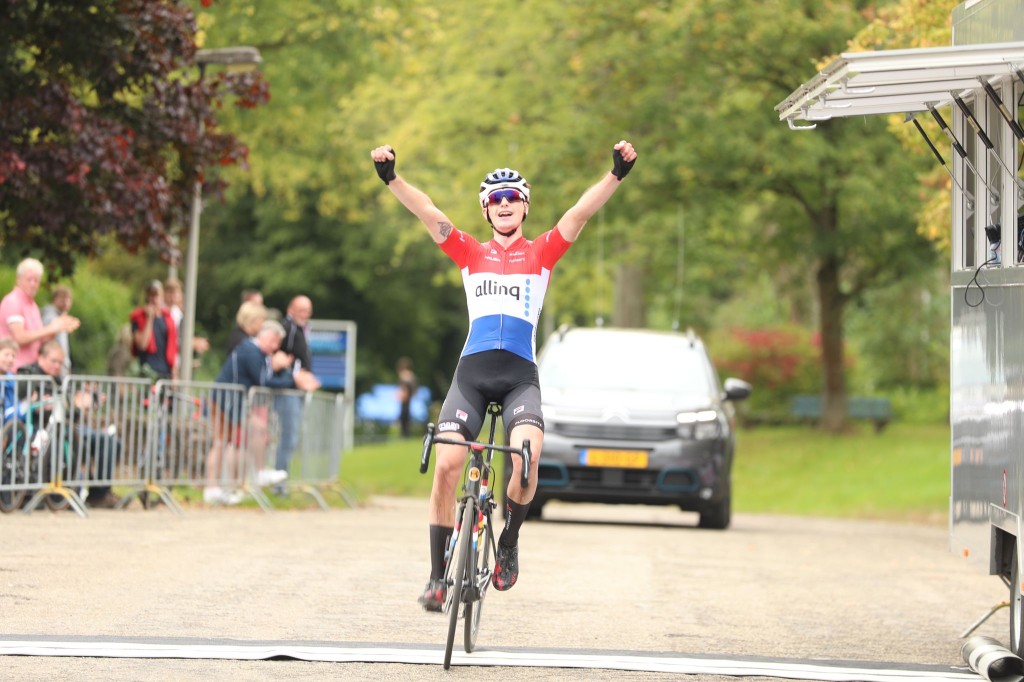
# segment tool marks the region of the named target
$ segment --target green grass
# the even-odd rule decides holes
[[[341,468],[341,478],[343,483],[351,488],[361,498],[376,494],[429,497],[432,482],[433,464],[426,475],[419,474],[419,465],[422,448],[422,439],[395,439],[380,443],[358,446],[344,455]]]
[[[942,521],[948,511],[949,481],[949,426],[942,424],[893,424],[877,436],[868,425],[842,436],[831,436],[809,427],[768,427],[739,431],[734,469],[734,511],[797,515]],[[396,440],[358,447],[344,456],[341,480],[362,498],[375,494],[427,497],[433,477],[419,474],[420,440]]]
[[[893,424],[877,435],[866,425],[850,435],[832,436],[813,429],[794,427],[766,428],[741,431],[738,436],[737,457],[734,470],[734,509],[738,511],[840,517],[881,518],[936,521],[946,518],[950,486],[949,426],[944,424]]]

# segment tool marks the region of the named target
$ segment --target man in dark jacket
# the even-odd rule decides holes
[[[306,296],[300,295],[293,298],[289,304],[282,325],[286,332],[280,349],[294,358],[292,371],[311,370],[312,361],[307,338],[309,322],[313,312],[312,301]],[[287,472],[292,454],[298,443],[300,433],[302,416],[302,398],[292,393],[283,393],[275,397],[274,404],[279,417],[280,435],[276,457],[276,469]],[[320,387],[318,380],[315,385],[310,391]],[[277,493],[284,493],[283,488],[278,488]]]

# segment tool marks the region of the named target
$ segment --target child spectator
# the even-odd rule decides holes
[[[19,348],[17,342],[10,338],[0,339],[0,372],[5,378],[0,383],[0,395],[2,395],[3,421],[5,423],[12,418],[19,416],[18,401],[15,382],[9,377],[13,377],[15,361]]]

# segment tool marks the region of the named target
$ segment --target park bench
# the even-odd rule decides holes
[[[853,396],[847,398],[847,416],[852,419],[860,419],[872,421],[876,432],[881,432],[892,418],[892,408],[890,400],[886,398]],[[820,420],[822,416],[822,397],[817,395],[797,395],[791,400],[790,411],[793,416],[799,419]]]

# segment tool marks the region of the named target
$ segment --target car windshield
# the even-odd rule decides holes
[[[659,391],[708,394],[712,390],[707,366],[702,354],[678,336],[651,334],[634,334],[610,332],[597,334],[567,334],[563,341],[548,344],[540,359],[541,386],[545,389],[582,389]]]

